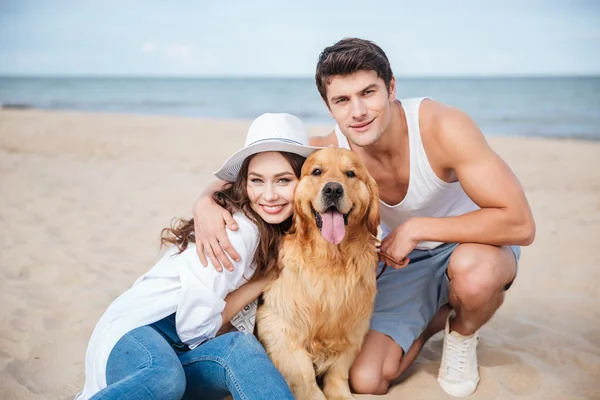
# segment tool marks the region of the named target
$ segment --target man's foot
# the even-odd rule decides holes
[[[447,319],[445,328],[442,359],[438,375],[438,381],[443,390],[449,395],[457,397],[463,397],[471,395],[476,389],[479,381],[477,358],[476,350],[479,339],[479,332],[477,331],[471,336],[464,336],[454,331],[449,332],[449,322],[454,313],[452,313]]]

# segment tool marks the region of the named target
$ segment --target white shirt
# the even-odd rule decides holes
[[[240,262],[233,262],[234,267],[233,271],[217,272],[211,263],[206,268],[201,264],[194,244],[190,243],[185,251],[178,255],[178,248],[172,245],[158,262],[110,305],[97,324],[91,336],[86,354],[85,365],[86,380],[83,391],[77,395],[76,400],[86,400],[106,386],[106,366],[111,351],[120,338],[128,332],[139,327],[154,323],[175,312],[177,333],[182,342],[193,348],[214,337],[222,323],[221,314],[225,306],[224,298],[245,283],[253,274],[255,270],[253,259],[259,240],[259,233],[255,224],[242,213],[238,212],[233,215],[239,227],[237,231],[227,230],[229,240],[240,256]]]

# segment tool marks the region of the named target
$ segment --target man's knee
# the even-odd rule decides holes
[[[397,362],[380,365],[372,364],[354,364],[350,370],[350,384],[353,391],[358,394],[366,394],[381,395],[386,394],[393,380],[394,380],[398,377],[400,364],[399,360]]]
[[[499,291],[514,277],[515,269],[515,264],[505,253],[498,248],[491,246],[475,244],[462,244],[455,249],[450,259],[448,270],[452,292],[458,296],[464,307],[476,309],[487,303],[492,295]]]

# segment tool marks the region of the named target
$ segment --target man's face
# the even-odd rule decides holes
[[[371,145],[377,141],[390,124],[391,117],[390,106],[395,99],[395,78],[390,83],[390,90],[388,91],[382,78],[378,78],[376,71],[358,71],[352,74],[344,76],[338,75],[330,78],[330,82],[327,86],[327,96],[330,114],[336,121],[344,135],[354,144],[362,147]]]

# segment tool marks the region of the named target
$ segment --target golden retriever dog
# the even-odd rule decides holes
[[[349,370],[359,351],[368,329],[376,292],[377,232],[379,221],[378,188],[374,180],[355,154],[345,149],[325,148],[312,154],[304,164],[300,181],[295,192],[293,226],[283,240],[280,252],[280,277],[268,286],[264,294],[264,303],[257,312],[257,326],[258,336],[273,361],[286,379],[297,399],[305,400],[332,399],[352,399],[348,381]],[[316,377],[322,377],[323,391],[318,386]]]

